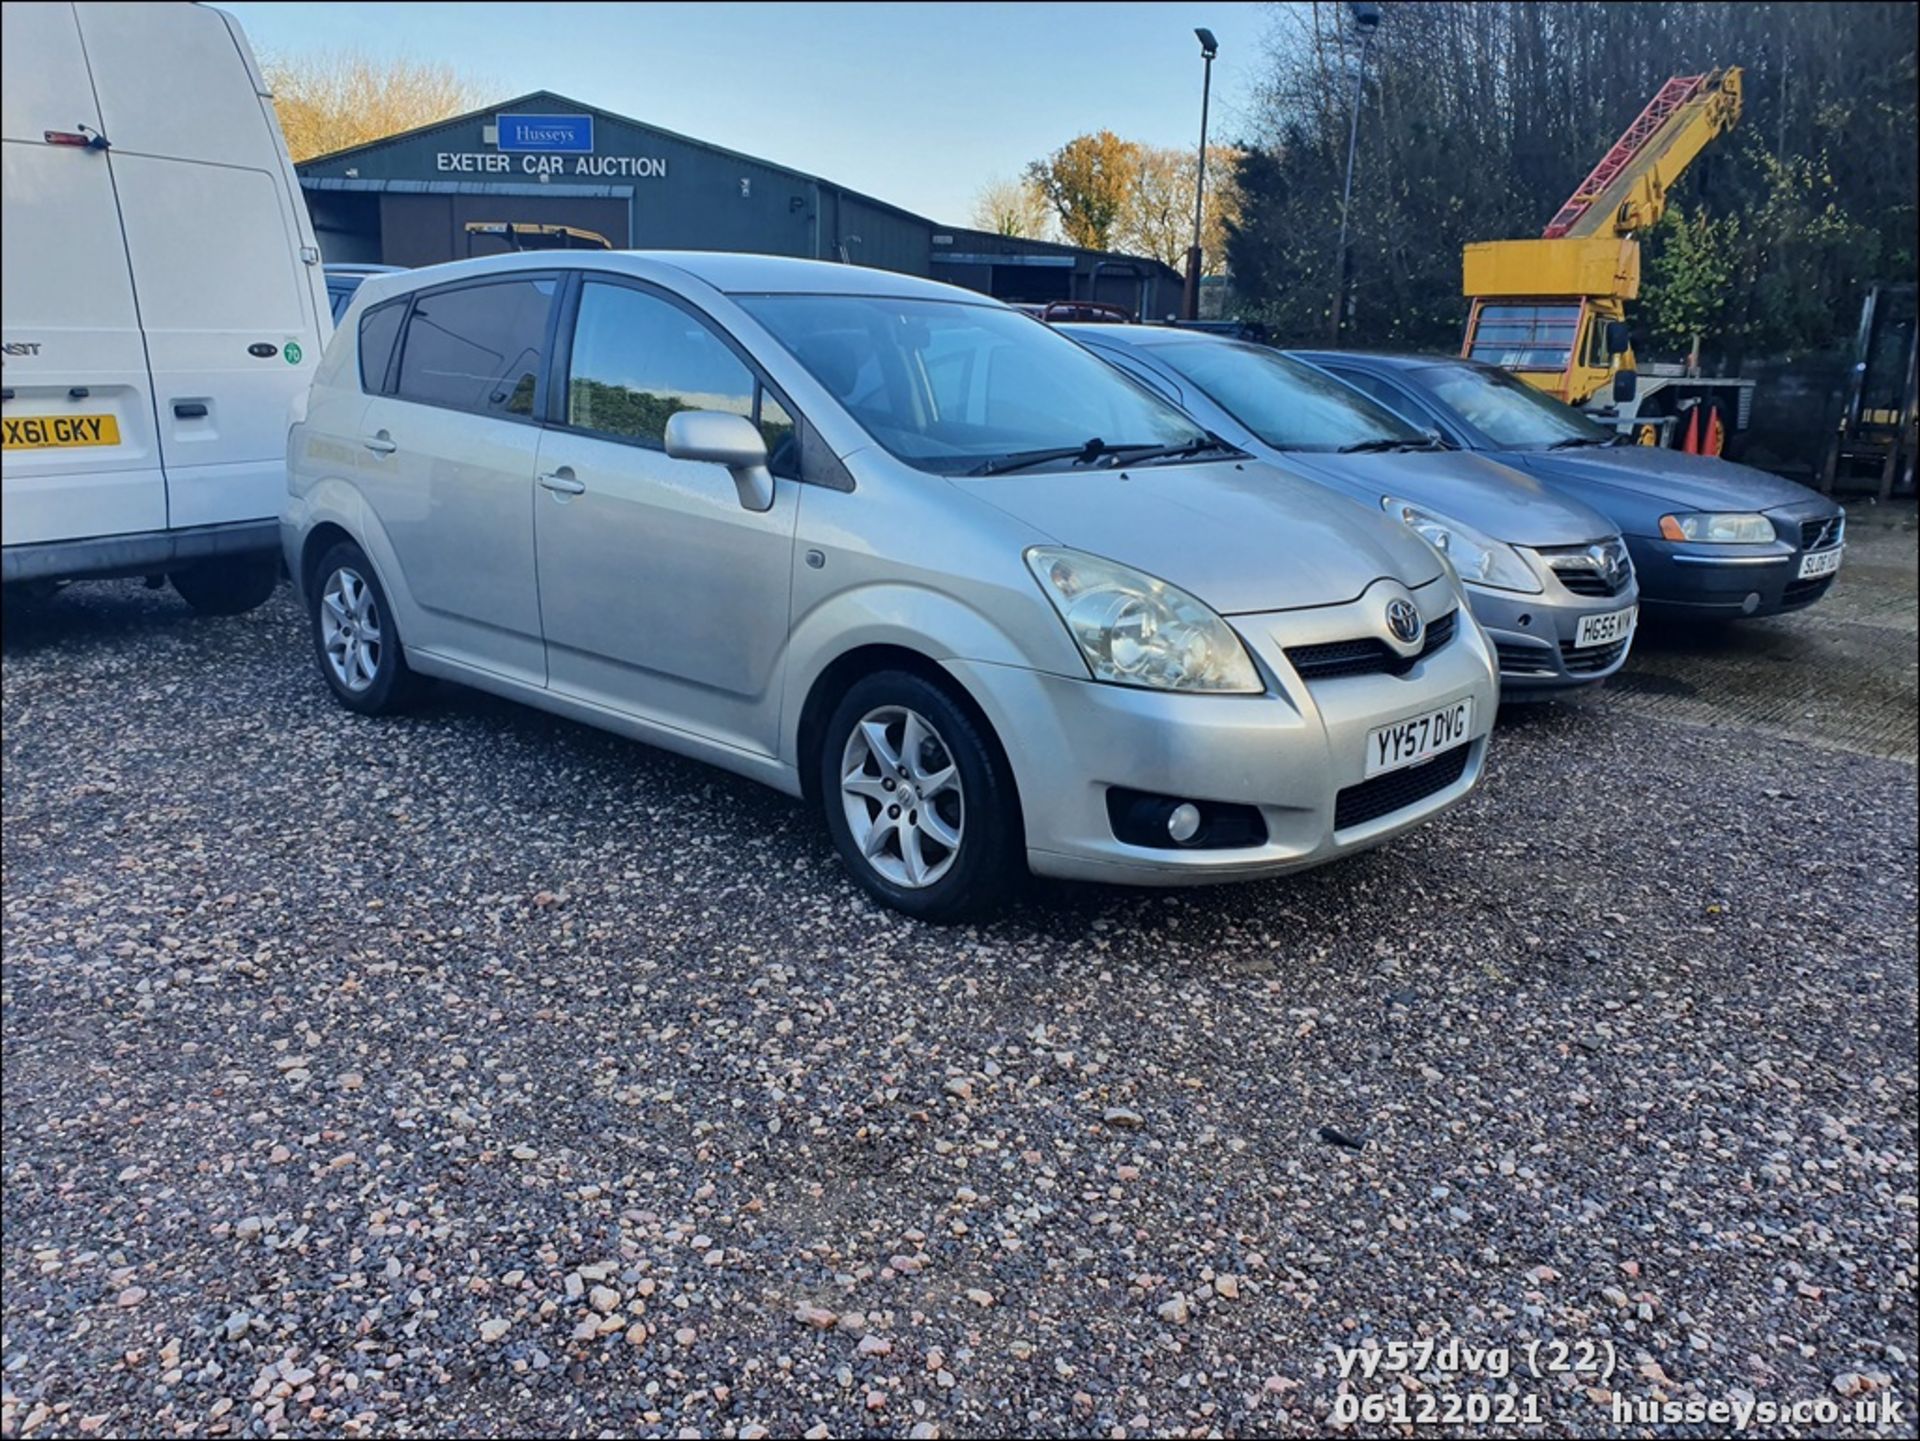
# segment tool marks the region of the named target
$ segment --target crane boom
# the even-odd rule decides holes
[[[1472,301],[1461,355],[1508,368],[1533,386],[1579,406],[1598,401],[1611,388],[1616,417],[1630,415],[1632,404],[1663,406],[1663,416],[1675,415],[1673,407],[1723,399],[1718,390],[1738,390],[1742,428],[1753,382],[1676,372],[1678,380],[1648,372],[1649,383],[1643,390],[1624,309],[1640,289],[1640,234],[1660,221],[1672,187],[1705,147],[1739,121],[1742,70],[1730,67],[1668,79],[1552,218],[1539,238],[1468,243],[1463,252],[1463,293]]]
[[[1737,122],[1741,109],[1741,69],[1731,67],[1705,74],[1670,78],[1550,221],[1542,234],[1548,239],[1634,234],[1652,227],[1664,213],[1667,192],[1706,145]]]

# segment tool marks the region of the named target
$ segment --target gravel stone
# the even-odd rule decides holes
[[[1542,1404],[1545,1436],[1612,1434],[1611,1399],[1896,1401],[1917,1414],[1915,758],[1829,742],[1826,720],[1710,708],[1722,648],[1754,672],[1844,642],[1857,706],[1913,700],[1911,592],[1699,638],[1643,636],[1649,675],[1684,674],[1694,698],[1665,712],[1600,694],[1503,712],[1484,786],[1417,833],[1315,872],[1251,885],[1152,892],[1040,884],[992,922],[934,930],[876,908],[846,883],[815,816],[794,800],[616,737],[452,687],[391,722],[347,716],[322,691],[288,593],[248,616],[215,621],[129,581],[4,605],[0,1066],[0,1435],[332,1436],[1317,1435],[1332,1430],[1337,1347],[1451,1336],[1476,1345],[1611,1341],[1619,1371],[1566,1384],[1433,1372],[1417,1383],[1442,1399],[1511,1389]],[[1915,554],[1878,558],[1857,505],[1836,599]]]

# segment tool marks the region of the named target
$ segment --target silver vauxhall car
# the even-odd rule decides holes
[[[1023,872],[1157,885],[1269,875],[1330,860],[1393,836],[1459,800],[1478,780],[1498,695],[1493,655],[1441,553],[1402,524],[1267,468],[1051,329],[977,294],[875,269],[739,255],[609,253],[503,255],[364,282],[290,431],[285,556],[309,607],[320,674],[344,707],[369,715],[397,708],[421,675],[474,685],[739,772],[819,804],[846,866],[871,894],[911,915],[942,920],[992,905]]]
[[[1639,593],[1630,554],[1617,526],[1589,506],[1487,456],[1456,451],[1323,371],[1272,349],[1201,332],[1161,326],[1073,325],[1060,328],[1096,353],[1167,395],[1206,428],[1257,455],[1401,520],[1447,553],[1500,663],[1503,700],[1549,697],[1603,681],[1625,666],[1637,619]]]

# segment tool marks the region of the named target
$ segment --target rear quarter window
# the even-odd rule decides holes
[[[358,334],[358,349],[361,389],[368,394],[385,393],[393,353],[408,302],[404,298],[369,309],[360,318]]]
[[[484,415],[531,418],[534,413],[551,301],[556,283],[546,275],[485,282],[416,294],[405,329],[395,393],[405,400]]]

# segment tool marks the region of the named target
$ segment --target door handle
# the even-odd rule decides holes
[[[567,495],[576,495],[584,493],[587,487],[575,478],[570,468],[563,467],[555,472],[538,474],[537,480],[542,487],[558,494]]]
[[[394,453],[397,449],[397,444],[393,442],[387,432],[383,430],[372,436],[363,438],[363,446],[374,453],[385,455]]]

